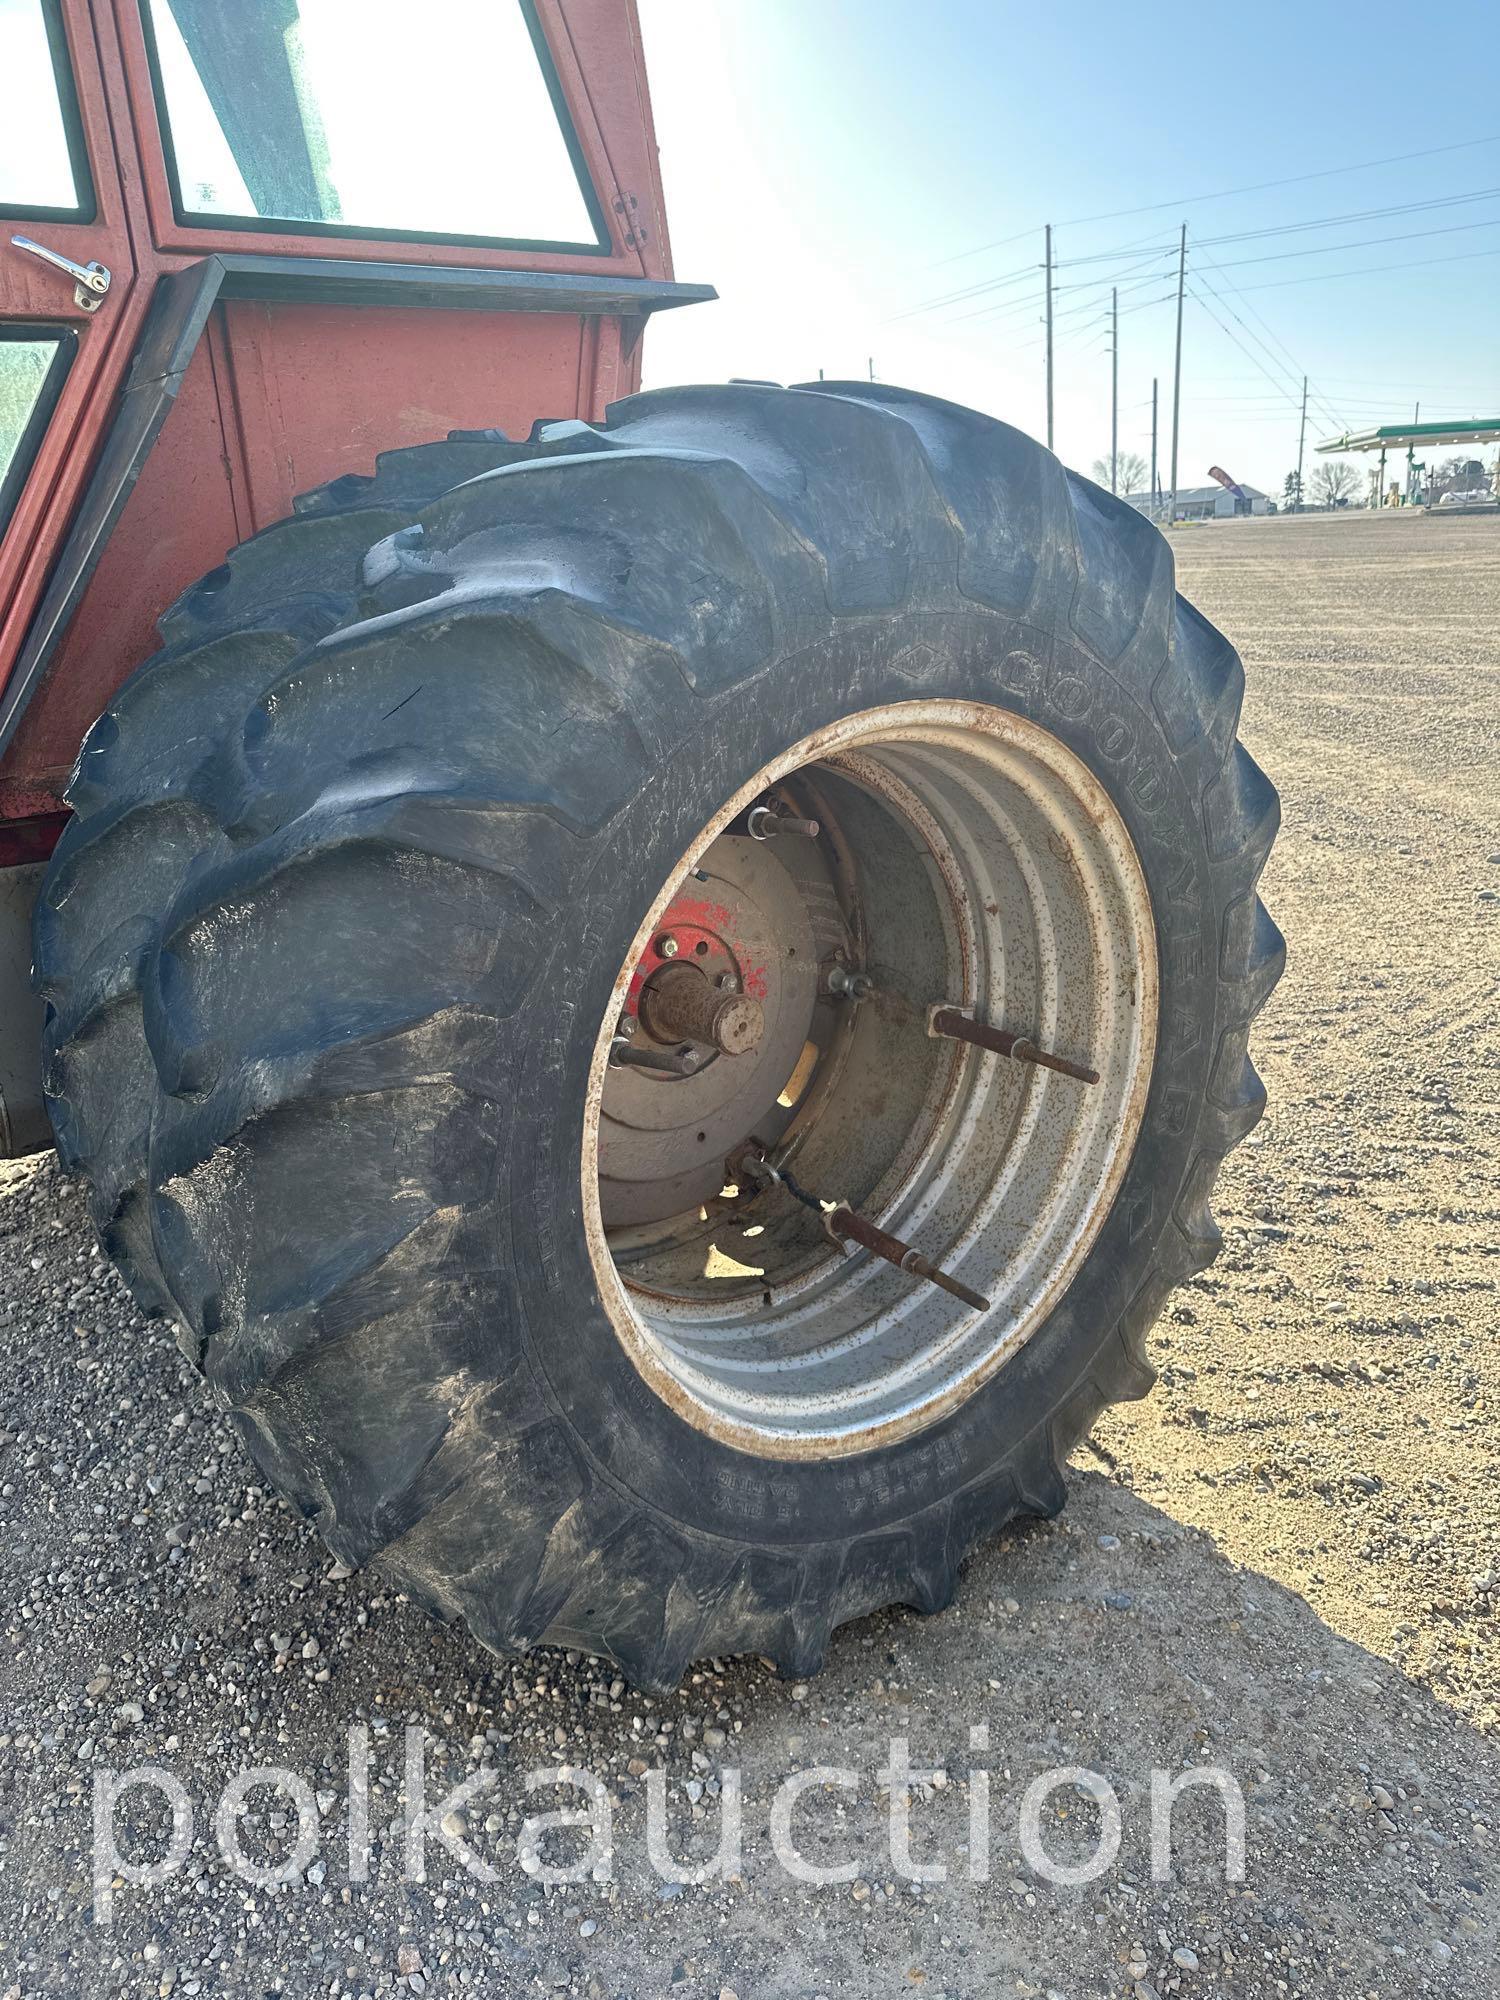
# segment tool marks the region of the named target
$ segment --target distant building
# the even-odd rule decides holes
[[[1179,519],[1233,518],[1242,509],[1233,494],[1217,483],[1201,487],[1178,490],[1177,511]],[[1152,497],[1147,491],[1123,495],[1128,503],[1147,514],[1159,512],[1164,518],[1171,496],[1163,492],[1158,508],[1153,507]],[[1250,501],[1249,512],[1260,515],[1273,511],[1272,501],[1264,492],[1242,482],[1242,490]]]

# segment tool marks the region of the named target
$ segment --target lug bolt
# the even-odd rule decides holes
[[[787,834],[817,839],[821,824],[816,820],[783,815],[763,804],[750,809],[747,824],[752,839],[763,840]]]
[[[908,1275],[925,1280],[978,1311],[989,1311],[991,1301],[947,1273],[907,1243],[885,1231],[842,1201],[828,1203],[799,1184],[788,1168],[774,1166],[765,1158],[762,1143],[753,1137],[741,1143],[725,1160],[726,1175],[736,1182],[749,1179],[759,1188],[774,1184],[783,1188],[801,1205],[820,1217],[826,1233],[843,1248],[854,1242]]]
[[[656,941],[656,949],[659,956],[666,959],[672,959],[678,955],[679,947],[677,940],[670,935],[664,935]]]
[[[930,1036],[957,1040],[1021,1062],[1046,1068],[1089,1085],[1099,1083],[1099,1073],[1093,1069],[1040,1048],[1028,1038],[974,1021],[968,1013],[939,1002],[928,1010],[927,1031]]]
[[[845,1203],[840,1203],[823,1217],[826,1232],[840,1243],[852,1241],[904,1272],[927,1281],[978,1311],[989,1311],[990,1301],[944,1271],[909,1245],[859,1214]]]
[[[638,1068],[676,1076],[690,1076],[701,1066],[702,1057],[699,1051],[692,1049],[672,1050],[664,1049],[656,1050],[639,1047],[622,1037],[616,1037],[611,1044],[609,1063],[611,1067]]]
[[[867,972],[850,972],[844,965],[835,963],[829,971],[826,982],[828,990],[834,996],[847,998],[852,1002],[858,1002],[868,998],[875,989],[875,983]]]

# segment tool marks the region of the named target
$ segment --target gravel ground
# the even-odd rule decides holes
[[[495,1662],[365,1576],[346,1577],[251,1471],[165,1333],[141,1323],[94,1251],[79,1190],[43,1159],[0,1165],[0,1839],[0,1995],[370,1995],[403,1992],[811,2000],[814,1995],[1395,1995],[1499,1992],[1500,1483],[1495,1436],[1497,961],[1500,849],[1495,750],[1500,627],[1500,524],[1400,518],[1248,522],[1179,535],[1186,586],[1242,647],[1252,674],[1245,734],[1281,786],[1288,821],[1265,888],[1294,956],[1257,1041],[1273,1112],[1221,1184],[1225,1255],[1170,1306],[1155,1343],[1164,1378],[1154,1399],[1108,1419],[1077,1460],[1067,1514],[980,1551],[954,1608],[934,1620],[890,1612],[841,1631],[819,1680],[789,1686],[756,1660],[707,1663],[671,1699],[647,1700],[575,1655]],[[183,1864],[154,1887],[93,1876],[92,1823],[99,1775],[145,1764],[173,1775],[195,1812]],[[1022,1853],[1017,1816],[1032,1780],[1069,1765],[1103,1774],[1120,1803],[1118,1860],[1088,1883],[1054,1883]],[[247,1765],[285,1766],[308,1791],[309,1838],[294,1882],[259,1887],[225,1866],[212,1821],[226,1781]],[[517,1858],[523,1816],[580,1801],[576,1790],[523,1788],[529,1770],[589,1768],[615,1802],[612,1878],[548,1885]],[[423,1881],[410,1881],[400,1821],[407,1726],[425,1728],[426,1801],[479,1774],[445,1826],[497,1871],[482,1882],[433,1836]],[[1152,1877],[1151,1773],[1229,1772],[1245,1798],[1245,1879],[1224,1881],[1224,1814],[1208,1789],[1177,1805],[1169,1874]],[[743,1858],[727,1880],[666,1883],[648,1862],[644,1832],[653,1770],[664,1771],[669,1843],[678,1858],[713,1854],[732,1771],[743,1783]],[[818,1765],[848,1767],[856,1789],[814,1786],[796,1809],[800,1852],[856,1878],[817,1886],[788,1877],[769,1850],[768,1809],[787,1776]],[[941,1769],[913,1795],[912,1856],[948,1879],[911,1882],[893,1865],[881,1772],[903,1736],[915,1766]],[[1099,1806],[1066,1782],[1040,1807],[1041,1836],[1058,1864],[1093,1852]],[[296,1801],[261,1788],[238,1825],[245,1855],[270,1867],[298,1841]],[[368,1731],[370,1880],[350,1879],[349,1727]],[[160,1856],[169,1826],[161,1796],[136,1787],[117,1806],[120,1855]],[[976,1880],[984,1796],[974,1770],[990,1772],[989,1877]],[[578,1833],[550,1836],[548,1857],[582,1851]]]
[[[1226,1251],[1163,1317],[1155,1352],[1169,1391],[1105,1424],[1098,1442],[1136,1467],[1135,1490],[1298,1591],[1334,1629],[1401,1667],[1486,1731],[1500,1727],[1500,1355],[1496,1341],[1500,1235],[1500,520],[1380,516],[1289,518],[1181,533],[1178,558],[1186,589],[1240,647],[1250,676],[1243,734],[1280,788],[1285,822],[1263,889],[1290,942],[1288,972],[1253,1042],[1269,1095],[1268,1117],[1227,1165],[1215,1202]]]

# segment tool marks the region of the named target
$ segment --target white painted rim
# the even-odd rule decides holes
[[[860,1452],[913,1434],[968,1398],[1034,1334],[1071,1284],[1113,1205],[1135,1144],[1149,1089],[1157,1033],[1158,974],[1152,906],[1137,854],[1115,805],[1092,772],[1059,740],[1030,722],[989,704],[940,700],[889,705],[855,714],[801,741],[755,774],[705,827],[646,913],[621,969],[593,1051],[581,1163],[586,1235],[602,1299],[626,1353],[648,1384],[684,1418],[720,1441],[766,1457],[825,1458]],[[932,998],[958,1004],[1099,1071],[1095,1086],[946,1042],[943,1088],[931,1094],[929,1126],[871,1218],[992,1302],[983,1313],[864,1254],[828,1256],[762,1301],[668,1300],[633,1288],[617,1269],[601,1217],[597,1163],[600,1108],[612,1030],[631,974],[691,863],[766,787],[820,764],[881,800],[920,846],[945,913],[947,964],[931,968]]]

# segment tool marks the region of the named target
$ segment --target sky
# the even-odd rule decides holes
[[[1056,224],[1055,436],[1059,455],[1085,472],[1110,449],[1110,282],[1119,285],[1119,449],[1150,457],[1152,376],[1159,378],[1161,484],[1169,484],[1177,236],[1189,227],[1178,487],[1206,484],[1211,463],[1277,496],[1297,458],[1302,374],[1308,374],[1307,475],[1324,437],[1413,417],[1500,416],[1500,9],[1468,0],[1423,10],[1385,0],[1132,8],[1081,0],[1059,5],[904,0],[639,0],[677,276],[716,284],[721,301],[656,316],[645,339],[645,386],[743,376],[788,382],[867,375],[960,400],[1044,436],[1043,223]]]

